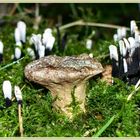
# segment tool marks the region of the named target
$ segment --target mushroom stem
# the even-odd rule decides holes
[[[75,104],[80,107],[79,108],[78,112],[76,112],[76,114],[80,113],[85,112],[85,106],[86,90],[86,82],[83,82],[76,85],[74,85],[71,83],[72,84],[67,83],[62,85],[56,85],[56,84],[51,87],[55,87],[53,86],[57,87],[55,89],[47,86],[45,87],[48,88],[51,92],[51,94],[54,101],[53,103],[53,107],[57,110],[63,113],[70,118],[72,118],[74,110]]]
[[[85,112],[85,106],[86,92],[86,82],[82,82],[82,83],[77,85],[75,89],[75,96],[79,104],[80,110],[84,112]]]

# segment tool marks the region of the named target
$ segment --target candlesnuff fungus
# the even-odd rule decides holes
[[[0,41],[0,64],[3,60],[3,50],[4,46],[2,41]]]
[[[98,74],[102,72],[103,68],[101,64],[94,59],[89,56],[90,55],[84,54],[82,54],[78,56],[69,56],[61,57],[54,55],[47,56],[34,61],[28,64],[25,68],[25,74],[26,78],[30,80],[40,84],[44,86],[51,91],[52,96],[55,100],[53,104],[54,108],[60,111],[61,111],[69,117],[72,117],[72,108],[71,104],[74,98],[79,104],[80,109],[83,113],[85,111],[86,85],[87,80],[93,76]]]

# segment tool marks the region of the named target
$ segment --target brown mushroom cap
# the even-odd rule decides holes
[[[103,68],[101,64],[94,59],[90,57],[86,54],[82,54],[78,56],[69,56],[61,57],[54,55],[47,56],[34,61],[28,64],[25,68],[25,74],[26,78],[30,80],[45,86],[49,86],[52,82],[52,84],[71,83],[76,84],[80,81],[82,80],[86,80],[93,76],[98,74],[102,72],[103,70]]]

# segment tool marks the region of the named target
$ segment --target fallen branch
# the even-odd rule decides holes
[[[123,26],[114,25],[110,24],[99,23],[91,22],[86,22],[82,20],[78,20],[80,21],[76,21],[63,25],[58,28],[61,30],[62,30],[75,26],[93,26],[97,27],[110,28],[115,29],[122,28],[122,27],[126,28],[127,31],[130,31],[130,28]]]

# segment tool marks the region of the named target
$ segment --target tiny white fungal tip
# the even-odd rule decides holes
[[[121,28],[118,28],[117,31],[118,40],[120,40],[121,36]]]
[[[12,96],[12,89],[11,82],[9,80],[5,80],[3,83],[2,88],[4,95],[5,100],[7,98],[11,100]]]
[[[20,38],[20,32],[19,28],[16,28],[15,30],[14,37],[15,35],[15,40],[16,44],[18,41],[19,43],[21,39]]]
[[[124,27],[120,27],[122,28],[118,28],[117,31],[118,40],[122,39],[122,38],[126,37],[126,28]]]
[[[132,56],[134,54],[136,46],[135,43],[135,39],[133,37],[129,37],[128,40],[130,44],[130,54],[128,55]]]
[[[91,53],[88,55],[92,58],[93,58],[93,54]]]
[[[25,44],[26,40],[26,26],[25,22],[21,21],[20,20],[17,24],[17,28],[19,29],[20,35],[20,40],[24,42]]]
[[[123,61],[124,73],[128,72],[128,68],[127,63],[125,58],[123,58]]]
[[[92,40],[91,39],[87,39],[86,44],[86,48],[90,50],[92,47]]]
[[[0,53],[3,54],[3,50],[4,46],[1,40],[0,43]]]
[[[38,50],[39,58],[46,56],[45,55],[45,46],[44,45],[40,45]]]
[[[12,53],[11,58],[12,59],[14,59],[14,55]]]
[[[123,40],[120,40],[119,43],[119,47],[120,53],[124,58],[126,56],[127,50],[126,48]]]
[[[115,34],[113,36],[114,41],[117,42],[118,40],[118,36],[119,35]]]
[[[118,40],[122,39],[122,28],[118,28],[117,30]]]
[[[44,33],[52,34],[52,29],[50,28],[46,28],[48,29],[45,29]]]
[[[124,43],[127,50],[129,50],[131,48],[130,45],[130,44],[126,38],[123,38]]]
[[[121,30],[122,38],[126,37],[126,34],[127,32],[125,27],[122,27]]]
[[[41,39],[41,34],[32,34],[31,39],[31,41],[34,45],[36,50],[36,52],[41,44],[42,46]]]
[[[55,37],[51,36],[48,38],[48,41],[46,45],[45,46],[47,49],[52,50],[55,40]]]
[[[33,43],[32,37],[30,37],[29,40],[29,44],[32,45]]]
[[[17,101],[22,100],[22,93],[19,86],[14,86],[14,90],[15,96],[17,100]]]
[[[32,59],[35,59],[35,54],[33,49],[29,48],[27,48],[27,51],[30,57],[31,55]]]
[[[52,50],[55,40],[54,36],[52,34],[52,29],[48,28],[44,31],[42,40],[43,46],[44,44],[46,48],[50,50]]]
[[[136,40],[132,37],[129,37],[128,40],[130,44],[131,49],[133,46],[134,48],[135,41]]]
[[[135,32],[135,40],[136,42],[140,42],[140,33],[137,29]]]
[[[22,43],[20,42],[16,42],[16,46],[17,46],[21,47],[22,45]]]
[[[16,47],[15,50],[15,58],[18,59],[21,57],[21,49],[18,47]]]
[[[117,62],[118,60],[118,54],[117,47],[114,45],[110,45],[109,48],[110,54],[110,58],[113,59],[114,58]]]
[[[136,24],[136,21],[135,20],[131,20],[130,23],[130,27],[131,33],[132,35],[135,31],[135,30],[139,29],[138,28]]]

